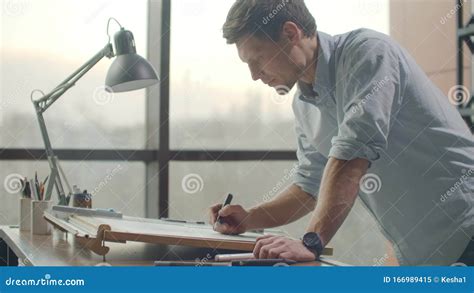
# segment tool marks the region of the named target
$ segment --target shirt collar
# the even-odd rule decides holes
[[[335,69],[333,56],[335,48],[335,42],[334,37],[322,32],[317,32],[318,44],[318,55],[315,78],[311,87],[305,83],[299,82],[298,83],[301,93],[300,99],[305,100],[309,100],[314,103],[318,104],[324,101],[330,97],[330,93],[334,86],[334,79],[333,77]]]

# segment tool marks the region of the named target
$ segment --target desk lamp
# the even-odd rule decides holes
[[[50,200],[53,187],[57,190],[59,205],[69,205],[69,201],[72,191],[66,177],[52,148],[43,116],[44,112],[67,91],[76,84],[78,80],[82,77],[90,70],[101,60],[105,57],[110,58],[116,57],[108,71],[105,82],[105,90],[112,93],[126,92],[146,88],[159,82],[159,79],[152,65],[145,59],[138,55],[137,56],[134,38],[132,32],[124,29],[116,19],[110,18],[107,24],[108,43],[99,52],[50,92],[47,95],[40,91],[43,97],[34,100],[33,95],[37,90],[33,91],[31,98],[39,124],[51,172],[48,185],[46,190],[45,199]],[[115,53],[110,41],[109,28],[112,19],[120,26],[120,30],[114,35]],[[66,197],[61,177],[64,179],[69,192]]]

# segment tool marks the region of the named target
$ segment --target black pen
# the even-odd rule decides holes
[[[31,189],[30,184],[27,178],[25,176],[24,185],[25,183],[24,188],[24,194],[26,198],[31,198]]]
[[[226,198],[223,205],[222,205],[221,209],[230,204],[233,198],[233,195],[229,193]],[[222,220],[219,214],[218,215],[216,221],[214,225],[218,223],[221,224],[222,224]]]

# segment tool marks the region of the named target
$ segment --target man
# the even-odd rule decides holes
[[[301,261],[315,260],[341,226],[358,196],[378,222],[382,232],[393,245],[400,265],[450,265],[458,262],[473,265],[474,241],[470,243],[474,233],[474,138],[454,106],[450,104],[447,97],[432,83],[407,52],[388,36],[366,29],[361,29],[333,37],[318,31],[315,21],[302,0],[239,0],[231,8],[223,28],[224,37],[229,44],[236,44],[240,59],[248,64],[253,80],[262,82],[277,89],[299,87],[293,104],[298,140],[298,167],[293,184],[271,201],[247,210],[238,205],[211,207],[210,220],[213,225],[218,214],[224,220],[223,224],[215,223],[215,229],[221,233],[238,234],[249,230],[280,226],[296,220],[313,211],[306,233],[300,241],[284,237],[268,236],[258,239],[253,253],[260,258],[285,258]]]

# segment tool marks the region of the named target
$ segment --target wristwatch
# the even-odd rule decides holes
[[[304,246],[314,254],[317,260],[321,254],[323,250],[323,245],[320,237],[318,233],[312,232],[307,232],[303,237],[302,241]]]

